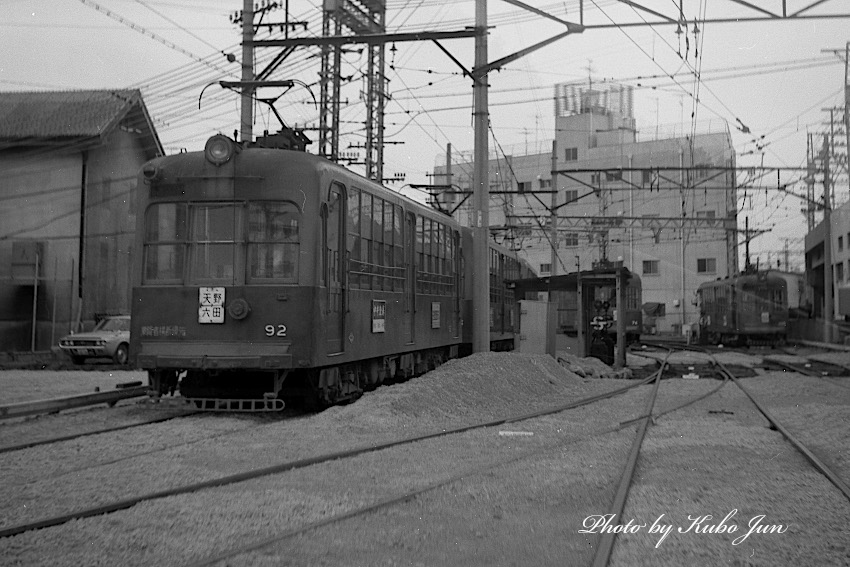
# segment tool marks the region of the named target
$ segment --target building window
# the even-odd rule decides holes
[[[542,189],[546,189],[551,187],[552,183],[551,179],[539,179],[539,188]]]
[[[576,161],[578,158],[578,148],[575,147],[571,148],[565,148],[565,161]]]
[[[531,192],[532,190],[531,182],[517,182],[517,188],[519,193]]]
[[[574,202],[578,200],[578,190],[566,190],[565,193],[565,203],[568,204]]]
[[[651,185],[652,181],[652,171],[647,169],[641,170],[641,184],[644,186]]]
[[[716,272],[716,258],[701,258],[697,260],[697,272],[705,274],[708,273],[712,274]]]
[[[564,245],[567,247],[577,247],[579,243],[579,237],[578,233],[564,233]]]
[[[844,267],[843,262],[834,265],[835,279],[836,283],[840,283],[844,282]]]
[[[659,275],[660,273],[659,260],[643,260],[643,275]]]
[[[598,173],[592,173],[591,175],[591,179],[590,184],[596,186],[598,186],[600,182],[600,174]]]
[[[622,171],[616,170],[618,171],[606,171],[605,176],[606,174],[606,181],[613,181],[622,180]]]
[[[843,237],[841,236],[839,236],[837,240],[837,245],[838,251],[843,251]]]
[[[541,263],[540,266],[540,273],[550,273],[551,271],[551,263]]]
[[[643,227],[644,226],[650,228],[648,229],[652,232],[654,243],[660,243],[660,236],[662,231],[662,227],[653,227],[648,223],[644,223]],[[657,218],[660,216],[657,214],[646,214],[641,216],[643,218]]]

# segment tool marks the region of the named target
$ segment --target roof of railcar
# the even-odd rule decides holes
[[[611,284],[616,284],[617,271],[621,270],[627,284],[640,285],[640,279],[636,274],[625,268],[610,267],[584,271],[555,276],[545,276],[533,278],[528,278],[514,281],[516,288],[522,291],[532,291],[577,290],[579,277],[586,280],[593,278],[609,280]]]
[[[699,289],[703,289],[734,286],[739,287],[754,282],[763,282],[773,284],[787,284],[786,279],[780,275],[770,271],[762,271],[764,272],[746,273],[737,274],[733,276],[700,284]]]
[[[314,170],[317,174],[323,171],[332,171],[341,174],[345,185],[368,190],[371,194],[379,196],[396,204],[402,204],[409,209],[416,209],[419,214],[426,214],[430,217],[459,228],[457,221],[450,216],[429,206],[388,188],[321,156],[300,151],[249,146],[240,150],[243,159],[249,156],[252,162],[257,159],[276,158],[268,161],[269,168],[286,163],[303,166]],[[205,161],[204,151],[192,151],[157,158],[153,161],[159,164],[183,161],[187,163],[200,159]],[[249,166],[256,167],[255,163]]]

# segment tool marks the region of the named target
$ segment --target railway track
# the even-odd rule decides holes
[[[213,565],[247,553],[253,553],[280,542],[308,532],[396,507],[424,495],[463,481],[471,477],[479,477],[493,470],[576,442],[574,437],[507,458],[497,459],[489,465],[474,467],[460,467],[451,475],[438,481],[388,496],[351,509],[328,515],[320,520],[304,522],[295,527],[209,556],[191,565]],[[270,475],[315,465],[327,464],[342,459],[351,459],[371,453],[403,447],[410,444],[489,427],[505,426],[544,415],[580,407],[626,391],[631,388],[623,388],[602,396],[596,396],[541,412],[535,412],[467,427],[399,440],[395,442],[278,464],[273,466],[190,486],[179,487],[176,492],[164,491],[138,499],[115,503],[118,507],[104,507],[89,510],[90,514],[75,514],[54,518],[66,521],[75,518],[82,518],[127,508],[147,500],[198,491],[208,488],[227,486]],[[715,365],[719,379],[715,388],[697,398],[665,407],[665,400],[649,400],[636,418],[630,419],[596,431],[593,435],[606,435],[638,423],[634,444],[629,451],[629,462],[624,469],[616,500],[625,504],[632,481],[632,476],[641,453],[641,440],[651,424],[665,415],[713,394],[737,380],[721,365]],[[608,557],[598,553],[593,565],[608,565],[615,538],[610,536],[610,544],[603,543],[606,538],[600,538],[599,549],[609,547]],[[661,371],[670,369],[668,365],[662,364],[658,374],[631,386],[655,382],[651,397],[655,398],[660,382]],[[26,529],[36,529],[49,526],[30,524]],[[4,531],[0,535],[13,535]]]
[[[516,423],[579,407],[612,397],[653,381],[655,376],[642,380],[636,381],[615,390],[536,412],[528,413],[451,429],[445,429],[431,433],[398,439],[392,441],[277,463],[270,466],[254,469],[201,482],[193,483],[122,499],[109,503],[69,512],[27,523],[6,527],[0,530],[0,538],[11,537],[35,530],[61,525],[70,521],[97,516],[131,508],[141,503],[173,496],[193,493],[207,489],[226,486],[329,462],[358,457],[365,454],[420,442],[436,438],[459,434],[481,429]]]
[[[160,416],[152,419],[91,430],[84,431],[18,443],[0,446],[0,454],[9,453],[26,449],[70,441],[103,434],[116,432],[152,424],[160,423],[198,413],[197,410],[176,415]]]
[[[118,388],[114,391],[98,392],[44,400],[31,401],[0,405],[0,420],[55,413],[69,409],[74,409],[104,404],[112,406],[122,400],[142,397],[147,395],[148,387],[137,383]]]

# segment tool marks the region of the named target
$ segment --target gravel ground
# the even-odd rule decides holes
[[[48,399],[95,392],[98,387],[100,391],[113,390],[117,384],[139,381],[147,384],[147,376],[145,372],[137,371],[64,371],[20,370],[2,370],[0,374],[0,404],[9,404],[30,401]]]
[[[589,565],[597,536],[579,532],[586,517],[607,512],[636,426],[616,430],[617,423],[641,414],[649,386],[589,406],[519,423],[432,440],[194,494],[146,502],[128,510],[0,540],[0,565],[186,565],[240,544],[272,538],[286,530],[439,481],[454,480],[407,502],[355,519],[320,528],[229,560],[228,565]],[[544,356],[491,353],[451,362],[424,377],[367,394],[356,403],[299,419],[256,424],[231,416],[203,416],[148,426],[130,435],[102,435],[40,452],[34,449],[0,457],[0,525],[7,526],[128,496],[302,457],[530,411],[622,387],[622,379],[582,378]],[[663,513],[662,522],[686,529],[689,515],[712,515],[715,523],[735,509],[739,533],[672,533],[656,548],[658,536],[643,530],[618,537],[612,565],[850,565],[850,504],[756,413],[741,391],[730,383],[714,396],[658,420],[649,433],[623,518],[650,524]],[[827,381],[772,372],[743,383],[845,479],[850,479],[848,424],[850,409],[845,391]],[[717,380],[670,380],[662,381],[658,408],[662,410],[717,386]],[[738,545],[731,544],[752,517],[762,514],[766,524],[782,524],[786,533],[754,534]],[[179,447],[113,462],[125,454],[159,448],[165,438],[187,441]],[[93,467],[80,468],[100,453],[110,453]],[[200,433],[223,436],[207,442]]]

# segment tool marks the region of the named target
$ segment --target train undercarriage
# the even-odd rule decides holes
[[[211,411],[281,411],[287,406],[315,409],[356,400],[366,391],[374,389],[383,384],[401,381],[426,373],[450,359],[458,357],[460,344],[361,360],[340,365],[318,368],[270,370],[242,369],[215,370],[203,369],[161,369],[148,371],[150,396],[157,400],[180,393],[183,398],[199,409]]]

